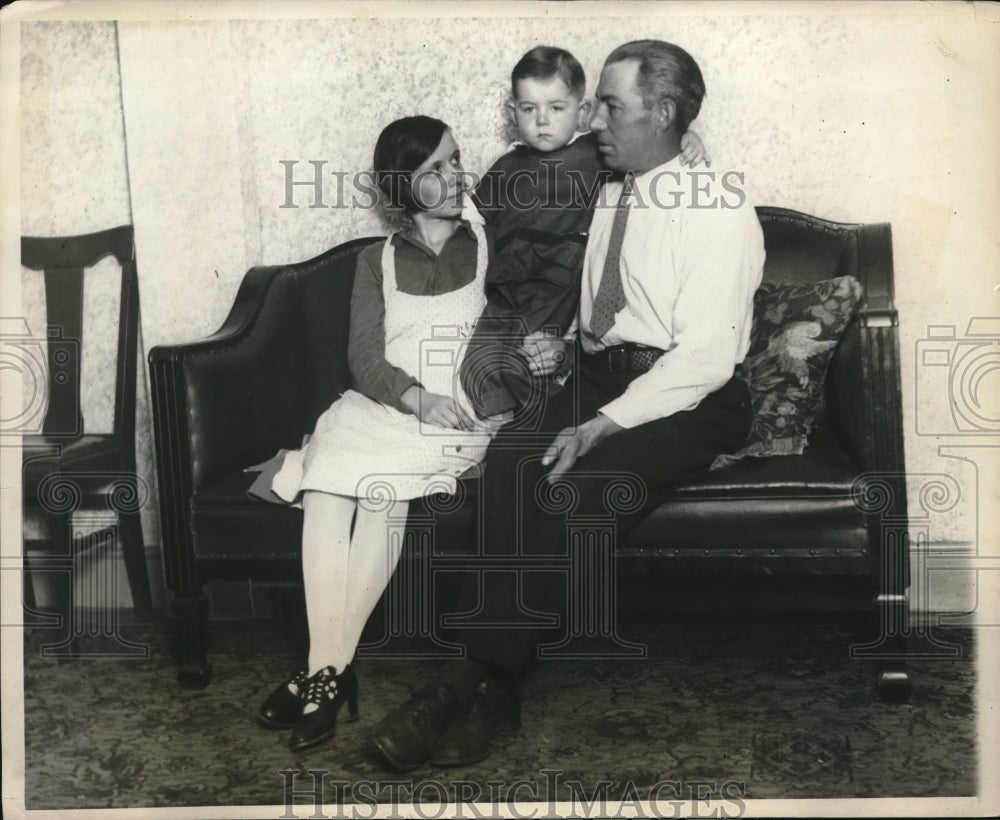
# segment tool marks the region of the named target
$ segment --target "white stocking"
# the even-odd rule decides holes
[[[389,538],[389,522],[404,522],[409,502],[393,502],[387,509],[371,510],[353,498],[311,491],[303,495],[304,514],[302,560],[310,643],[308,671],[312,676],[325,666],[333,666],[339,674],[352,660],[366,622],[386,587],[398,561],[401,547],[401,532]],[[351,518],[356,518],[351,536]]]
[[[388,505],[388,509],[371,510],[363,499],[358,505],[349,556],[349,575],[351,579],[346,616],[343,622],[342,643],[346,665],[351,660],[359,642],[364,626],[387,586],[398,562],[402,544],[402,529],[408,510],[408,501],[394,502]]]
[[[310,644],[308,671],[310,677],[328,664],[342,671],[336,660],[340,653],[339,649],[341,630],[345,615],[348,589],[350,584],[349,573],[350,531],[357,503],[354,498],[313,491],[304,493],[302,504],[304,515],[302,542],[302,558],[304,587]]]

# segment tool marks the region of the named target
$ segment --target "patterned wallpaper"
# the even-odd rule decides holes
[[[22,210],[22,234],[43,236],[85,233],[130,222],[121,103],[113,22],[84,26],[61,23],[35,23],[23,29],[21,70]],[[94,275],[85,279],[85,326],[82,333],[87,342],[82,383],[83,401],[90,431],[110,431],[113,415],[113,376],[109,379],[103,363],[113,360],[117,329],[116,310],[101,309],[118,301],[113,260],[106,260]],[[22,276],[24,312],[32,332],[45,334],[44,283],[41,273],[25,271]]]
[[[21,25],[20,137],[21,141],[21,231],[26,236],[62,236],[88,233],[131,222],[116,26],[112,21],[91,23],[37,22]],[[106,258],[86,274],[84,281],[84,321],[82,333],[81,398],[85,432],[111,432],[113,423],[120,270],[113,259]],[[140,471],[155,496],[151,427],[143,352],[138,361],[137,431],[136,442]],[[21,277],[22,313],[32,334],[44,337],[46,321],[43,274],[24,269]],[[143,526],[147,544],[160,543],[155,504],[144,509]],[[144,273],[140,251],[139,270]]]
[[[44,77],[69,61],[91,90],[76,103],[101,113],[86,144],[105,159],[55,212],[39,191],[25,191],[25,224],[71,224],[98,201],[113,221],[129,202],[121,184],[121,145],[98,149],[98,141],[119,135],[124,110],[131,212],[137,233],[145,346],[199,338],[221,325],[247,267],[306,259],[348,238],[384,232],[372,210],[314,206],[311,188],[297,185],[287,209],[284,161],[294,161],[295,180],[311,179],[311,161],[324,162],[324,204],[337,203],[336,173],[368,169],[378,130],[395,117],[416,113],[435,115],[452,125],[469,171],[483,172],[505,146],[503,106],[510,69],[521,53],[539,42],[564,46],[581,58],[592,92],[605,54],[629,38],[658,37],[682,44],[700,63],[709,91],[695,128],[707,144],[715,168],[742,168],[757,203],[779,205],[841,221],[892,222],[902,331],[908,461],[912,472],[952,472],[963,482],[975,481],[967,465],[939,456],[934,438],[916,436],[916,345],[931,323],[965,326],[970,316],[999,313],[988,260],[997,256],[992,224],[985,215],[996,210],[997,191],[984,185],[983,161],[996,148],[975,114],[1000,99],[996,49],[976,32],[974,19],[946,8],[888,4],[851,13],[818,4],[795,16],[756,6],[678,7],[656,3],[641,17],[577,12],[563,18],[250,20],[172,23],[118,22],[122,108],[115,99],[114,33],[107,23],[45,30],[25,75]],[[949,515],[935,519],[935,540],[975,541],[970,490]],[[56,167],[33,172],[39,179],[72,178],[64,136],[37,128],[59,145],[48,148]],[[950,422],[946,397],[937,395],[919,407],[939,428]]]

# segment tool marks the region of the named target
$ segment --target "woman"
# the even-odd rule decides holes
[[[308,665],[274,690],[258,711],[259,723],[270,728],[292,728],[290,748],[299,752],[335,736],[338,710],[346,703],[351,719],[357,718],[357,681],[350,664],[367,619],[389,581],[399,557],[398,539],[386,539],[388,523],[405,520],[410,499],[431,493],[454,492],[457,476],[482,459],[499,421],[477,419],[456,377],[466,339],[485,304],[484,287],[488,251],[481,224],[465,193],[459,149],[449,128],[440,120],[419,116],[401,119],[384,128],[375,148],[374,167],[378,186],[390,205],[403,213],[407,226],[359,254],[352,298],[348,358],[355,389],[346,391],[321,417],[303,449],[286,454],[269,488],[287,503],[300,503],[304,512],[302,555],[310,645]],[[441,326],[457,330],[448,364],[421,368],[421,351]]]

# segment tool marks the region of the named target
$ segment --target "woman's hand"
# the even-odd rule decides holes
[[[680,158],[681,164],[690,167],[694,167],[703,162],[706,167],[711,167],[711,162],[709,157],[700,138],[694,131],[689,130],[681,137],[680,144],[681,151]]]
[[[424,388],[414,385],[407,389],[400,398],[402,404],[414,414],[421,422],[447,428],[466,430],[472,430],[475,425],[474,421],[453,398],[445,395],[428,392]]]
[[[551,375],[565,369],[569,361],[569,342],[564,339],[553,338],[541,331],[537,331],[526,336],[523,343],[522,348],[528,360],[530,372],[534,376]]]

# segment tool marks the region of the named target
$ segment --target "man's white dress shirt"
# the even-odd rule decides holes
[[[763,234],[754,209],[737,176],[722,177],[725,172],[684,168],[677,157],[635,178],[621,257],[621,271],[626,306],[615,315],[615,323],[599,340],[589,330],[594,299],[598,291],[622,182],[608,183],[595,209],[584,261],[579,317],[580,341],[585,352],[592,353],[627,341],[666,350],[653,367],[633,380],[622,395],[602,407],[600,412],[626,429],[691,408],[727,382],[748,351],[754,294],[761,281],[764,259]]]

